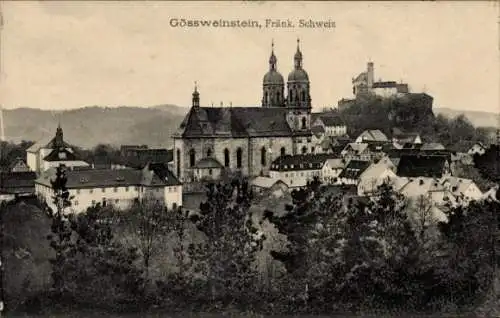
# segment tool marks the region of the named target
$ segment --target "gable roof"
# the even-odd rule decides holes
[[[366,143],[350,143],[345,146],[345,147],[342,151],[342,152],[346,152],[351,150],[357,155],[361,154],[366,150],[368,149],[368,144]]]
[[[397,175],[403,177],[418,177],[441,178],[443,174],[444,169],[448,159],[444,156],[424,155],[403,155],[400,159],[397,169]]]
[[[376,141],[387,142],[388,140],[387,136],[380,130],[376,129],[377,130],[366,130],[362,133],[360,135],[358,138],[360,137],[364,140],[369,141]]]
[[[181,183],[172,172],[168,169],[168,164],[162,163],[152,163],[148,165],[149,170],[153,171],[156,176],[162,181],[163,185],[168,186],[172,186],[181,185]]]
[[[277,171],[287,171],[310,170],[321,169],[324,165],[327,160],[330,159],[336,158],[336,155],[332,154],[300,154],[296,155],[289,155],[281,156],[274,160],[271,165],[270,170]]]
[[[157,148],[147,149],[138,148],[134,149],[128,149],[124,150],[123,154],[124,156],[123,161],[125,165],[135,168],[143,168],[146,164],[151,163],[167,163],[173,161],[173,149]]]
[[[312,136],[311,131],[293,132],[286,119],[289,109],[280,107],[192,107],[184,119],[175,135],[186,138],[223,137],[243,138],[248,137],[287,136],[297,135]]]
[[[343,169],[338,178],[354,179],[358,179],[365,170],[370,166],[370,162],[366,161],[356,160],[351,160],[345,168]]]

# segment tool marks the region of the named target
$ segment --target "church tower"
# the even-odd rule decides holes
[[[200,95],[198,91],[197,90],[197,84],[195,81],[194,93],[193,91],[192,98],[192,107],[199,108],[200,104]]]
[[[282,107],[285,105],[284,90],[284,81],[283,77],[277,70],[277,59],[274,53],[274,41],[272,45],[271,55],[269,59],[269,71],[265,75],[263,79],[263,90],[262,107]]]
[[[286,106],[290,109],[287,116],[287,120],[291,128],[296,132],[305,132],[310,131],[311,109],[310,84],[308,74],[303,68],[303,58],[302,53],[300,50],[300,40],[297,38],[297,50],[294,56],[294,69],[289,73],[287,84],[287,91],[288,93]]]

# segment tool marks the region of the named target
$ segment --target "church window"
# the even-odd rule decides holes
[[[307,149],[304,145],[302,148],[302,153],[305,154],[307,153]]]
[[[277,95],[277,100],[279,104],[281,100],[281,98],[280,93],[278,90]]]
[[[307,121],[305,117],[302,117],[302,129],[306,129],[307,125]]]
[[[229,167],[230,163],[230,157],[229,150],[226,148],[224,151],[224,165],[225,167]]]
[[[265,103],[268,103],[268,92],[266,92],[268,91],[264,92],[264,99]]]
[[[301,94],[301,100],[304,101],[306,100],[305,95],[305,91],[302,91]]]
[[[180,151],[178,148],[176,151],[176,156],[177,158],[176,163],[177,177],[181,176],[180,175],[181,160],[181,156]]]
[[[266,149],[267,148],[263,147],[261,149],[261,165],[265,166],[266,164]]]
[[[239,148],[237,150],[236,156],[237,164],[237,168],[241,168],[242,166],[242,150],[243,149]]]
[[[281,148],[280,152],[281,156],[285,156],[286,155],[286,151],[285,147],[281,147]]]
[[[194,149],[191,149],[189,153],[190,163],[190,167],[194,167],[196,158],[196,153]]]
[[[211,157],[212,153],[212,151],[209,147],[207,150],[207,157]]]

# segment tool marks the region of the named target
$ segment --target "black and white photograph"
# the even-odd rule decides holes
[[[0,6],[0,317],[164,317],[168,318],[347,317],[500,317],[500,2],[492,1],[1,1]]]

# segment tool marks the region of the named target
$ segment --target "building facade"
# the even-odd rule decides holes
[[[200,95],[196,86],[192,96],[192,106],[179,128],[173,136],[174,141],[173,156],[173,172],[183,182],[196,181],[199,176],[199,162],[210,158],[218,162],[226,173],[236,173],[246,176],[268,175],[270,164],[281,155],[311,152],[312,141],[311,122],[311,101],[309,77],[303,66],[303,56],[298,43],[294,59],[294,69],[289,73],[286,85],[283,77],[278,71],[276,58],[273,47],[269,61],[269,70],[263,77],[261,107],[204,107],[200,105]]]

